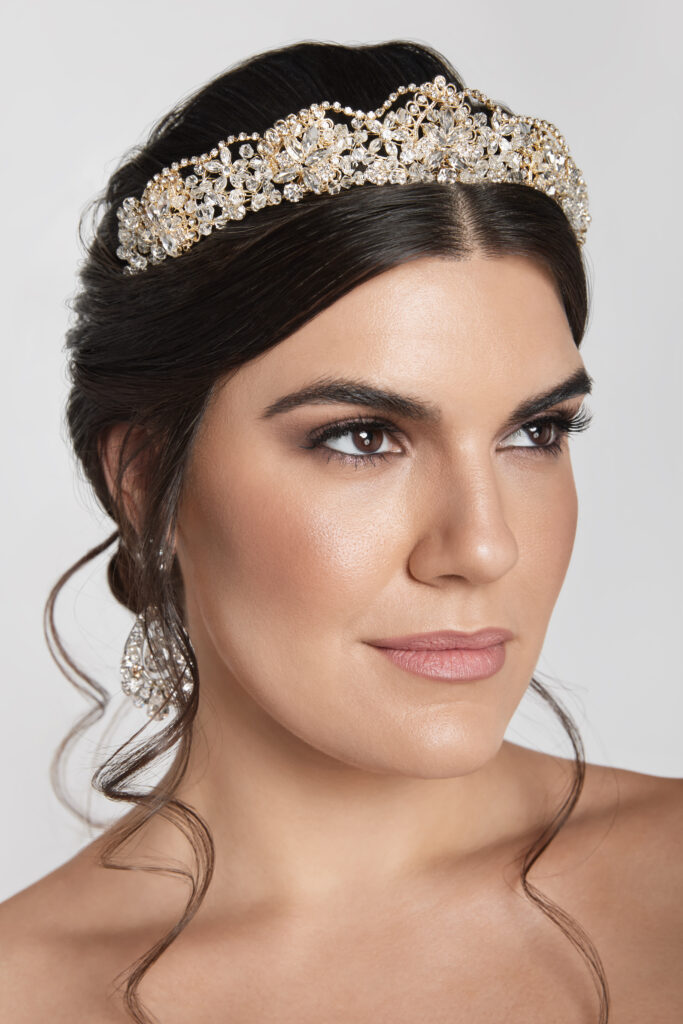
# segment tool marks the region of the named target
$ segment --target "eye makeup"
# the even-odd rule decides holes
[[[309,444],[301,447],[327,451],[327,462],[332,459],[359,467],[363,465],[371,466],[401,452],[374,452],[358,453],[342,452],[327,445],[326,441],[338,439],[348,434],[361,434],[385,433],[400,445],[405,436],[394,424],[387,420],[359,415],[329,424],[310,432],[308,436]],[[524,431],[530,436],[550,432],[552,438],[547,443],[524,445],[509,445],[504,447],[522,448],[536,455],[548,455],[557,457],[563,449],[565,436],[586,430],[592,420],[592,414],[582,406],[575,414],[562,409],[530,420],[518,427],[510,436],[515,436]]]

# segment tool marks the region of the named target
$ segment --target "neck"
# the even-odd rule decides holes
[[[524,748],[503,741],[496,754],[466,776],[427,778],[367,771],[311,746],[277,721],[234,680],[226,677],[225,666],[198,652],[203,690],[187,770],[175,795],[198,812],[210,828],[216,850],[216,866],[206,901],[217,913],[234,906],[325,907],[357,898],[360,902],[484,856],[494,850],[502,851],[507,859],[519,852],[529,831],[539,827],[545,807],[542,788]],[[189,849],[178,830],[157,815],[133,852],[153,851],[153,862],[174,858],[187,862]]]

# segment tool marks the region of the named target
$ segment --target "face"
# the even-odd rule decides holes
[[[469,774],[494,757],[537,663],[549,620],[567,569],[575,536],[577,503],[567,440],[551,417],[576,415],[585,399],[586,385],[532,417],[508,421],[520,403],[547,392],[584,367],[551,276],[523,256],[461,261],[428,257],[394,268],[355,288],[281,343],[244,366],[215,393],[191,455],[179,510],[176,549],[185,584],[189,633],[197,656],[201,682],[200,713],[264,734],[288,751],[374,772],[432,778]],[[487,677],[458,681],[432,678],[401,668],[370,641],[449,628],[468,632],[490,626],[510,629],[503,665]],[[276,410],[276,402],[323,380],[351,380],[413,400],[387,409],[358,393],[343,401],[341,392]]]

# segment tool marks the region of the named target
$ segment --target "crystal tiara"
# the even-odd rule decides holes
[[[365,182],[377,185],[433,181],[474,183],[509,182],[530,186],[552,197],[564,211],[579,244],[583,244],[590,219],[586,183],[570,155],[565,140],[555,126],[544,120],[511,114],[475,88],[460,90],[441,75],[429,82],[399,86],[375,111],[366,112],[326,100],[286,116],[262,133],[232,135],[203,155],[183,159],[160,171],[147,183],[140,199],[128,196],[117,210],[119,237],[118,257],[127,263],[123,273],[135,274],[170,257],[178,257],[211,232],[254,211],[285,201],[296,202],[309,192],[334,194]],[[404,106],[392,107],[403,94],[409,94]],[[488,111],[473,112],[468,100]],[[349,118],[349,123],[333,119],[332,114]],[[238,142],[238,157],[229,149]]]

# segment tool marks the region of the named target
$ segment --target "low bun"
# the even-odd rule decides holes
[[[140,599],[138,582],[139,574],[134,560],[130,553],[119,538],[119,543],[108,564],[107,571],[107,580],[111,592],[118,602],[137,615],[143,610],[142,603]]]

